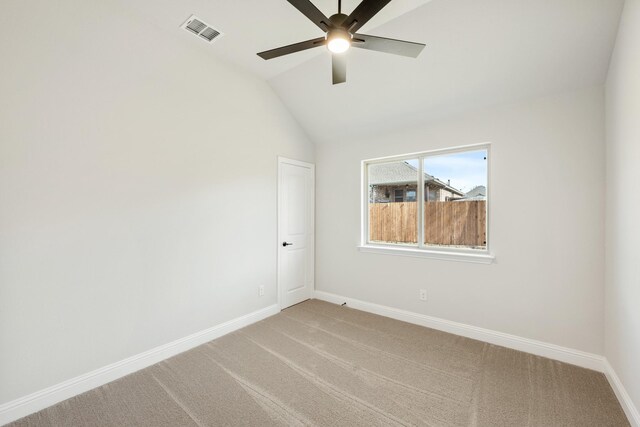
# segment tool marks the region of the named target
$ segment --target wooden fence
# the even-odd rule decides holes
[[[486,201],[461,201],[459,202],[425,202],[425,244],[481,247],[486,245]],[[370,241],[401,243],[417,243],[418,239],[417,224],[417,202],[403,202],[401,203],[375,203],[369,204],[369,217]]]

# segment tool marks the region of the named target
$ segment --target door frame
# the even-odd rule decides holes
[[[312,272],[311,289],[312,296],[315,289],[315,164],[279,156],[278,155],[277,190],[277,216],[276,223],[277,231],[277,269],[276,274],[277,302],[279,309],[282,310],[283,300],[282,292],[283,288],[281,281],[281,263],[282,259],[281,252],[281,244],[283,237],[281,234],[282,228],[280,223],[282,216],[282,196],[281,192],[282,186],[282,165],[285,164],[310,168],[311,174],[311,195],[310,199],[311,207],[311,217],[312,241],[309,245],[311,252],[311,268]]]

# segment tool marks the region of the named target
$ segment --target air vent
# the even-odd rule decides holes
[[[200,38],[210,43],[222,36],[222,33],[204,22],[200,19],[192,15],[181,27],[185,29],[191,33],[196,35]]]

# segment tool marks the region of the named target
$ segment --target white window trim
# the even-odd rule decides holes
[[[495,259],[495,255],[491,253],[490,248],[491,239],[490,234],[491,204],[490,198],[491,188],[491,142],[442,149],[365,160],[361,161],[361,241],[358,247],[360,252],[390,255],[415,257],[486,264],[491,264]],[[368,165],[373,164],[407,160],[419,158],[418,169],[417,202],[424,200],[424,175],[423,171],[424,163],[423,158],[430,156],[477,150],[487,150],[487,244],[485,249],[450,248],[424,245],[424,206],[419,205],[418,222],[418,244],[414,246],[409,245],[372,243],[368,241],[369,235],[369,210]]]

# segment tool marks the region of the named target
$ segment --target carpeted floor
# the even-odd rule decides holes
[[[603,374],[520,352],[315,300],[311,300],[285,310],[277,315],[32,415],[12,424],[16,426],[208,426],[227,425],[250,426],[295,425],[344,426],[411,425],[451,426],[629,426],[612,390]]]

